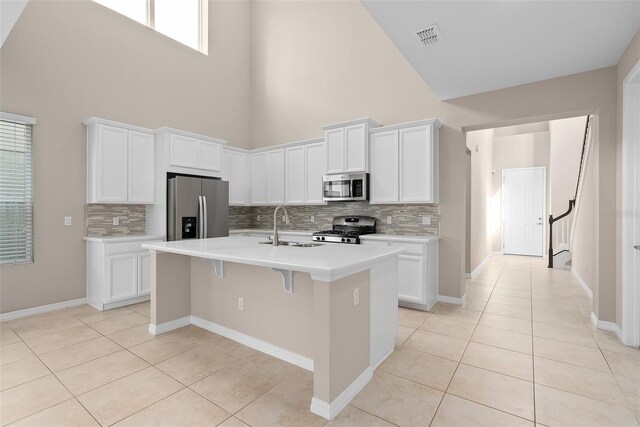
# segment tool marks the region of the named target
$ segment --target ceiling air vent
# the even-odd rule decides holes
[[[436,24],[434,24],[418,32],[417,31],[417,36],[420,43],[425,46],[429,46],[441,41],[442,41],[442,36],[438,27]]]

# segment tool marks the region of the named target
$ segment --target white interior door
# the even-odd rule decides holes
[[[524,169],[503,169],[502,199],[503,203],[502,209],[503,231],[503,253],[508,254],[542,256],[543,252],[544,231],[546,174],[544,168],[528,168]]]

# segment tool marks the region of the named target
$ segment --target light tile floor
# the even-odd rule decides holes
[[[313,388],[311,373],[191,325],[157,337],[147,333],[149,303],[102,312],[86,306],[0,323],[0,424],[20,426],[150,426],[260,426],[277,425],[300,426],[527,426],[538,425],[589,426],[594,425],[636,426],[640,420],[640,350],[623,346],[612,333],[595,330],[590,322],[591,300],[568,271],[546,269],[541,258],[494,256],[476,279],[467,281],[467,300],[462,307],[440,303],[429,313],[400,308],[397,349],[376,372],[373,379],[342,413],[330,423],[308,411]]]

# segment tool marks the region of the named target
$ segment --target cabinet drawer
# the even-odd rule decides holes
[[[424,252],[424,244],[419,243],[397,242],[391,242],[391,246],[395,248],[402,248],[406,250],[402,255],[410,255],[423,256]]]
[[[371,246],[375,246],[384,247],[389,246],[389,242],[383,241],[365,240],[361,240],[361,244],[364,245]]]

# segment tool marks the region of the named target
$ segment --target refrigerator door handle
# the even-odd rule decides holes
[[[208,222],[207,201],[206,196],[201,196],[203,201],[203,232],[202,239],[206,239],[208,235],[208,226],[207,222]]]
[[[203,209],[202,196],[198,196],[198,220],[197,218],[198,224],[198,230],[197,237],[198,239],[202,238],[203,234]]]

